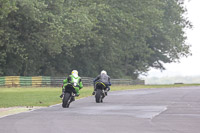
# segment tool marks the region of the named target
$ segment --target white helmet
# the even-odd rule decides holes
[[[107,74],[107,73],[104,69],[103,71],[102,69],[101,74]]]
[[[72,73],[72,74],[75,78],[78,77],[78,71],[77,70],[73,70]]]

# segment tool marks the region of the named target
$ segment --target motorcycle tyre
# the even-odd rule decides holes
[[[69,97],[71,97],[69,93],[65,93],[63,99],[62,107],[64,108],[68,108],[69,107],[71,98]]]
[[[102,102],[102,91],[98,89],[97,89],[95,97],[96,101],[96,103],[98,103]]]

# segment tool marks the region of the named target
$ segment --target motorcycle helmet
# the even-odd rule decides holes
[[[103,71],[102,69],[101,74],[107,74],[107,73],[104,69]]]
[[[72,73],[72,74],[75,78],[78,77],[78,71],[77,70],[73,70]]]

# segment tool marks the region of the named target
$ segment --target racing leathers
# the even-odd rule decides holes
[[[81,77],[78,76],[76,77],[72,75],[70,75],[64,80],[63,81],[62,90],[62,94],[64,94],[65,86],[67,86],[69,84],[74,84],[75,86],[74,87],[76,92],[75,93],[76,96],[79,96],[80,95],[79,90],[83,88],[83,84],[81,80]]]
[[[109,92],[110,88],[109,86],[111,86],[110,78],[107,74],[103,73],[99,75],[93,80],[94,84],[94,90],[93,94],[94,94],[96,90],[95,85],[95,84],[97,81],[102,82],[106,85],[106,89],[107,87]]]

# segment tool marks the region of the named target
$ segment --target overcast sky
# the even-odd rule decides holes
[[[188,38],[186,41],[187,43],[191,45],[191,48],[192,56],[190,56],[186,58],[182,58],[180,61],[180,63],[175,63],[165,64],[166,70],[162,72],[160,70],[156,70],[154,69],[150,71],[149,72],[147,78],[150,77],[162,77],[185,76],[200,76],[200,0],[191,0],[188,2],[188,0],[184,0],[187,1],[185,4],[188,11],[187,15],[188,19],[192,22],[193,28],[189,30],[186,31],[186,34]]]

